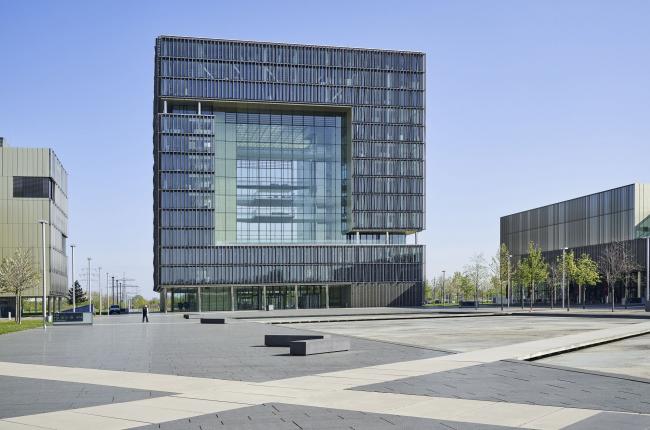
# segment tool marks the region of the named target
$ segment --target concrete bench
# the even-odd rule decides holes
[[[329,335],[310,335],[288,334],[273,334],[269,335],[265,335],[264,342],[265,346],[278,347],[289,347],[291,342],[295,341],[304,340],[320,339],[329,338]]]
[[[340,338],[327,338],[325,339],[299,340],[290,343],[290,355],[304,356],[308,355],[319,354],[343,351],[348,351],[350,348],[350,342],[348,339]]]
[[[198,318],[200,317],[200,314],[191,314],[185,313],[187,314],[183,314],[183,318],[185,319]]]
[[[200,323],[203,324],[226,324],[227,322],[226,318],[200,318]]]

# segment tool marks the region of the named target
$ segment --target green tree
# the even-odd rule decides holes
[[[471,279],[467,275],[460,272],[455,272],[450,283],[452,284],[457,297],[458,301],[462,300],[466,300],[467,298],[472,296],[474,290],[473,285]]]
[[[520,280],[526,285],[530,285],[530,310],[532,310],[535,295],[535,285],[543,282],[548,279],[548,265],[543,259],[541,248],[535,246],[531,240],[528,247],[528,255],[519,263]]]
[[[597,263],[591,259],[589,255],[584,252],[575,263],[575,270],[574,279],[578,287],[579,295],[582,294],[581,299],[583,308],[585,308],[585,298],[586,294],[584,292],[583,287],[592,286],[596,285],[600,279]]]
[[[75,297],[75,305],[79,305],[83,302],[87,300],[84,292],[79,282],[75,280],[73,288],[68,289],[67,299],[67,303],[72,306],[73,302],[73,293]]]
[[[484,287],[487,276],[487,266],[483,254],[475,254],[470,260],[470,264],[465,267],[465,275],[474,282],[474,296],[475,308],[478,308],[480,300],[479,293]]]
[[[502,243],[499,250],[499,275],[502,285],[506,285],[505,291],[505,295],[508,303],[510,302],[511,292],[511,287],[512,269],[510,260],[511,256],[510,251],[506,244]]]
[[[457,305],[460,298],[460,286],[459,281],[462,276],[461,272],[455,272],[452,276],[445,279],[445,294],[447,303],[454,303],[454,301]]]
[[[19,249],[10,257],[4,258],[0,264],[0,292],[7,293],[15,296],[15,319],[18,324],[21,324],[22,302],[22,295],[25,290],[29,288],[37,287],[40,279],[40,275],[29,250]]]
[[[549,282],[552,290],[551,293],[551,308],[553,309],[557,302],[557,286],[561,284],[562,276],[561,262],[560,261],[561,257],[558,257],[554,262],[549,263]]]
[[[144,307],[144,305],[148,304],[147,300],[142,296],[138,294],[131,298],[131,306],[136,309],[140,309]]]
[[[508,278],[509,250],[506,244],[502,243],[497,253],[490,261],[490,278],[489,287],[486,293],[489,297],[499,296],[500,298],[501,307],[503,308],[503,302],[505,297],[508,297],[508,284],[507,286]],[[506,285],[505,291],[504,289],[504,285]]]
[[[160,309],[160,301],[157,297],[150,300],[149,301],[149,307],[150,311],[159,311]]]

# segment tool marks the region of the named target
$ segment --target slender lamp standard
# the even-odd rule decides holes
[[[98,267],[98,284],[97,289],[98,287],[99,303],[99,316],[103,315],[102,314],[102,303],[101,284],[101,267]]]
[[[646,239],[646,309],[648,309],[648,302],[650,302],[650,236],[647,236]]]
[[[445,276],[446,272],[444,269],[442,272],[442,304],[444,307],[445,303]]]
[[[110,273],[106,272],[106,299],[107,305],[106,307],[107,311],[107,315],[110,315],[110,303],[111,305],[109,298],[110,297],[109,292],[109,274]]]
[[[46,272],[45,245],[45,225],[49,223],[44,220],[37,221],[41,224],[42,246],[42,298],[43,320],[43,329],[46,329],[47,315],[47,307],[46,302],[47,298],[46,285]]]
[[[75,244],[71,244],[71,262],[72,266],[71,270],[72,276],[72,300],[73,312],[76,312],[76,296],[74,268],[74,249],[76,246]]]
[[[562,307],[565,307],[565,291],[566,271],[566,251],[569,249],[565,246],[562,250]],[[567,296],[567,311],[569,311],[570,307],[568,300],[568,294]]]
[[[507,305],[508,309],[510,308],[510,304],[512,292],[511,283],[511,261],[512,255],[508,254],[507,268],[508,272],[508,278],[507,283],[508,281],[507,301]]]
[[[91,258],[89,257],[87,258],[88,262],[88,280],[89,308],[89,312],[93,313],[92,304],[92,300],[91,279]]]

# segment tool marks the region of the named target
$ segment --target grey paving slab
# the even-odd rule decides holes
[[[289,356],[289,349],[264,347],[264,334],[301,333],[315,333],[290,327],[281,327],[258,323],[236,321],[225,325],[204,325],[195,320],[184,320],[181,315],[150,315],[150,324],[142,324],[138,315],[99,318],[94,326],[57,326],[46,330],[33,330],[0,336],[0,361],[151,373],[156,373],[258,382],[423,358],[435,357],[445,353],[426,349],[361,339],[352,339],[350,351],[304,357]]]
[[[650,429],[650,417],[641,415],[629,414],[619,414],[604,412],[567,427],[564,430],[611,430],[615,429],[619,430],[628,429],[640,430],[645,429]]]
[[[541,405],[641,413],[650,413],[650,384],[642,381],[545,366],[539,366],[532,363],[512,361],[502,361],[477,366],[359,387],[355,388],[357,390],[479,400],[497,401]]]
[[[638,319],[579,318],[532,316],[483,316],[479,318],[469,317],[400,320],[382,321],[358,321],[291,324],[290,327],[315,330],[328,333],[352,336],[367,339],[378,340],[462,352],[477,350],[529,341],[540,340],[582,332],[604,329],[624,324],[640,323]]]
[[[546,358],[538,361],[546,364],[565,366],[593,371],[621,374],[636,377],[650,379],[650,362],[647,358],[650,350],[650,335],[646,335],[623,340],[616,342],[585,349]]]
[[[110,387],[88,384],[84,384],[4,376],[0,376],[0,419],[5,418],[77,408],[132,401],[168,395],[171,393]]]
[[[425,430],[504,430],[510,427],[482,425],[379,414],[374,414],[342,410],[280,404],[266,404],[233,410],[215,414],[204,415],[187,419],[140,427],[136,428],[142,430],[200,430],[225,429],[264,430],[337,429],[360,430],[395,430],[400,429]]]

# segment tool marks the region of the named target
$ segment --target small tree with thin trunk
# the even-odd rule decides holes
[[[624,294],[625,306],[627,310],[628,294],[629,284],[632,273],[636,271],[640,270],[641,266],[637,263],[633,257],[633,253],[628,244],[623,244],[623,278],[625,291]]]
[[[40,275],[29,250],[23,249],[17,249],[13,256],[4,259],[0,265],[0,291],[11,294],[15,296],[15,320],[19,325],[21,322],[21,315],[22,295],[25,290],[38,286]]]
[[[474,282],[474,296],[475,308],[478,309],[479,305],[479,292],[485,280],[487,272],[485,261],[483,254],[476,254],[471,258],[470,263],[465,269],[466,275],[471,278]]]
[[[600,270],[603,274],[609,290],[612,312],[615,310],[615,285],[624,275],[626,270],[624,245],[620,242],[614,242],[607,245],[604,250],[599,259],[599,264]]]
[[[492,288],[494,295],[499,295],[501,307],[503,307],[504,294],[503,293],[503,285],[507,282],[508,274],[508,261],[509,251],[506,244],[502,243],[496,255],[492,258],[490,263],[491,279]],[[506,286],[505,296],[508,297],[508,290]]]
[[[520,278],[523,283],[530,286],[530,310],[532,311],[534,299],[535,285],[546,281],[548,277],[548,266],[543,257],[541,249],[535,246],[531,240],[528,247],[528,255],[521,261],[519,266],[520,274]]]
[[[557,302],[557,286],[561,283],[562,275],[562,268],[561,257],[557,257],[556,261],[549,263],[549,281],[551,285],[551,308],[553,309]]]
[[[596,262],[592,260],[588,254],[583,253],[575,264],[575,272],[574,279],[578,287],[579,294],[582,293],[581,302],[582,300],[583,309],[585,308],[586,290],[586,286],[593,286],[597,284],[600,279],[600,276],[598,272],[598,266]]]

